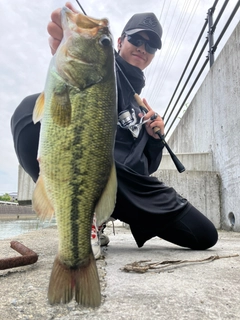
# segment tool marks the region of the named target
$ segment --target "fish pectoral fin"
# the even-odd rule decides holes
[[[32,119],[34,124],[42,120],[44,112],[44,103],[45,99],[44,92],[42,92],[37,99],[35,105],[33,112],[33,116]]]
[[[56,257],[53,265],[52,272],[50,277],[48,293],[48,299],[50,304],[63,303],[69,303],[72,299],[75,292],[75,299],[77,303],[85,307],[90,307],[95,308],[100,306],[101,300],[101,295],[98,272],[95,259],[93,255],[94,254],[90,254],[87,264],[84,264],[71,268],[63,264],[58,256]]]
[[[103,192],[101,197],[96,206],[95,210],[96,214],[97,224],[99,226],[103,223],[107,221],[111,215],[114,209],[116,201],[117,185],[117,179],[115,165],[113,162],[108,182]]]
[[[38,217],[42,220],[50,219],[53,217],[54,213],[54,209],[47,195],[43,181],[42,177],[40,175],[36,183],[36,185],[33,193],[32,202],[32,206]]]
[[[66,127],[70,125],[71,121],[71,115],[72,111],[71,102],[69,96],[68,90],[69,89],[65,88],[60,93],[55,91],[53,94],[51,104],[51,115],[54,122],[58,125],[62,127]]]

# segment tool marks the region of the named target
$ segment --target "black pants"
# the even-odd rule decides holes
[[[145,242],[153,237],[158,236],[168,241],[181,246],[193,249],[203,250],[211,247],[217,242],[218,236],[217,232],[212,222],[208,219],[185,199],[180,196],[174,189],[166,186],[155,178],[140,175],[116,162],[116,166],[118,179],[118,185],[117,202],[113,213],[113,217],[129,224],[133,235],[138,246],[141,247]],[[39,123],[35,125],[32,122],[32,114],[37,95],[26,97],[16,110],[12,118],[11,125],[15,149],[20,164],[24,169],[32,178],[36,182],[39,172],[39,166],[37,160],[37,153],[40,127]]]
[[[194,250],[205,250],[215,245],[218,239],[218,234],[216,229],[211,221],[191,204],[188,202],[184,208],[165,215],[146,213],[140,210],[126,199],[126,196],[119,190],[118,190],[116,207],[112,216],[117,219],[129,224],[133,235],[138,246],[138,247],[142,247],[146,241],[157,236],[165,240],[180,246],[190,248]]]
[[[132,233],[139,247],[142,247],[145,242],[155,236],[157,236],[165,240],[183,247],[187,247],[196,250],[204,250],[209,248],[215,245],[218,239],[218,235],[216,230],[214,226],[202,213],[198,211],[195,207],[191,206],[191,208],[185,213],[180,214],[171,222],[164,224],[164,223],[158,228],[156,228],[156,225],[146,229],[145,225],[141,226],[130,225]]]

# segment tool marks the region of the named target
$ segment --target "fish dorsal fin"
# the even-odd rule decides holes
[[[109,179],[100,199],[97,204],[96,208],[95,208],[97,224],[99,226],[103,223],[107,221],[111,215],[114,209],[116,201],[117,185],[117,180],[116,173],[115,164],[113,163],[110,174]]]
[[[33,193],[32,202],[32,206],[37,215],[41,220],[45,220],[47,219],[51,220],[54,214],[54,209],[47,195],[42,177],[41,175],[40,175],[36,183],[36,185]]]
[[[44,112],[44,103],[45,99],[44,92],[42,92],[37,99],[35,105],[33,113],[33,120],[34,124],[35,124],[40,121],[42,120]]]
[[[71,122],[71,117],[72,109],[68,91],[67,87],[60,91],[60,93],[56,91],[54,91],[51,101],[51,115],[53,120],[56,124],[60,126],[65,127],[69,126]]]

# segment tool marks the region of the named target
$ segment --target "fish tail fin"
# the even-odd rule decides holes
[[[75,297],[76,301],[81,305],[88,307],[92,307],[94,308],[100,306],[101,302],[101,292],[98,273],[96,263],[96,261],[92,253],[90,257],[89,263],[88,265],[83,267],[79,270],[79,274],[76,278]]]
[[[58,257],[59,256],[57,256],[54,261],[54,262],[50,278],[49,286],[48,291],[48,299],[50,304],[60,303],[62,301],[63,303],[67,303],[71,301],[73,297],[74,291],[74,287],[72,283],[72,271],[76,270],[72,270],[62,263]]]
[[[85,307],[90,307],[94,308],[100,306],[101,300],[101,294],[98,273],[95,259],[92,253],[88,264],[80,266],[77,268],[70,268],[63,264],[57,256],[54,262],[49,284],[48,299],[50,304],[63,303],[69,303],[73,299],[74,291],[76,302]]]

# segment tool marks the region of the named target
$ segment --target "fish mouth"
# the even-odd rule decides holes
[[[62,20],[63,21],[69,20],[70,21],[77,26],[78,30],[78,32],[83,33],[85,33],[91,36],[93,36],[97,34],[100,28],[101,29],[108,28],[109,24],[109,20],[105,18],[101,19],[95,19],[80,13],[76,13],[72,11],[68,8],[67,7],[63,7],[61,12]]]
[[[102,28],[107,27],[108,27],[108,20],[106,19],[102,19],[102,20],[91,18],[82,14],[78,14],[76,17],[76,23],[79,28],[86,29],[92,29],[98,27]]]

